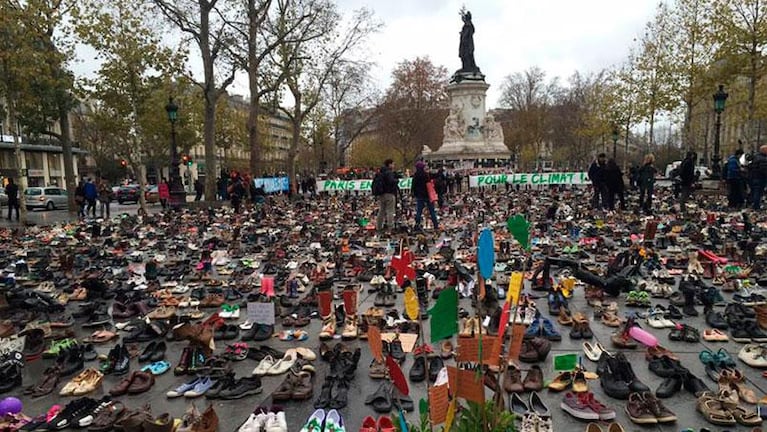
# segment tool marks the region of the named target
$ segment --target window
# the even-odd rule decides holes
[[[60,154],[56,153],[48,153],[47,156],[48,163],[48,167],[49,171],[59,171],[61,170],[60,161]]]
[[[56,188],[46,188],[45,191],[45,195],[47,195],[56,196],[61,195],[60,190]]]
[[[37,152],[25,152],[26,162],[26,168],[30,169],[43,170],[43,153]]]
[[[42,190],[38,188],[27,188],[24,193],[25,195],[34,196],[38,196],[42,195]]]

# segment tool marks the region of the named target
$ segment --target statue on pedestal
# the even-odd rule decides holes
[[[484,76],[476,64],[474,56],[474,42],[473,37],[475,30],[472,21],[472,16],[470,12],[462,9],[460,13],[464,24],[460,33],[459,54],[462,63],[462,67],[454,73],[451,82],[459,83],[464,80],[484,80]]]
[[[488,114],[484,120],[484,126],[483,130],[487,141],[503,141],[503,132],[500,124],[494,120],[494,115]]]
[[[443,141],[460,141],[464,136],[465,126],[465,122],[462,116],[460,115],[461,111],[460,107],[455,105],[450,108],[450,111],[445,121],[445,124],[443,128],[443,134],[444,136]]]

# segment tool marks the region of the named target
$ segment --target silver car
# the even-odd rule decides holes
[[[29,187],[24,191],[24,195],[27,209],[42,208],[42,209],[53,210],[57,208],[67,208],[68,200],[68,195],[66,190],[58,187]]]

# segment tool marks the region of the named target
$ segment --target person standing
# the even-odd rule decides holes
[[[203,193],[204,187],[202,183],[198,177],[194,182],[195,197],[195,201],[200,201]]]
[[[445,204],[445,196],[447,192],[447,179],[443,168],[441,166],[434,177],[434,182],[435,190],[438,196],[438,208],[442,209]]]
[[[694,152],[688,151],[685,158],[680,165],[679,169],[680,183],[680,210],[685,213],[686,209],[686,203],[692,195],[694,191],[694,184],[696,179],[695,172],[695,162],[696,156]]]
[[[422,230],[422,215],[424,207],[428,207],[429,213],[435,230],[439,230],[439,225],[433,202],[431,200],[428,193],[427,184],[430,180],[428,173],[426,171],[426,164],[422,161],[418,161],[415,165],[416,171],[412,178],[411,192],[416,200],[415,228],[418,232]]]
[[[167,207],[169,200],[170,196],[169,185],[164,177],[158,185],[158,197],[163,209]]]
[[[764,193],[765,187],[767,187],[767,145],[762,145],[759,150],[755,155],[751,163],[751,167],[750,171],[751,175],[751,204],[753,210],[760,210],[761,206],[761,200]]]
[[[243,185],[242,180],[239,174],[236,171],[231,174],[231,180],[229,185],[227,188],[227,192],[231,201],[231,204],[234,209],[234,213],[239,213],[242,200],[245,193],[245,189]]]
[[[98,190],[94,182],[89,178],[88,178],[84,186],[84,191],[85,199],[87,203],[87,208],[85,214],[90,215],[94,218],[96,217],[96,201],[98,197]]]
[[[99,183],[98,192],[98,196],[100,211],[100,217],[104,218],[106,214],[106,218],[110,218],[110,190],[106,182],[106,180],[102,178]]]
[[[625,210],[624,191],[624,186],[623,175],[619,167],[614,159],[609,159],[606,165],[604,173],[605,179],[605,183],[607,190],[607,206],[611,212],[615,209],[615,200],[617,195],[619,201],[621,210]]]
[[[606,153],[600,153],[595,161],[593,161],[588,171],[588,177],[592,182],[593,190],[592,207],[595,209],[601,209],[606,203],[607,187],[606,189],[605,181]]]
[[[636,211],[637,215],[641,209],[646,215],[652,215],[652,199],[654,188],[655,177],[657,173],[657,170],[654,166],[654,161],[655,159],[653,154],[647,154],[644,159],[643,165],[639,168],[637,181],[640,193],[639,206]]]
[[[396,205],[396,196],[398,192],[398,183],[393,171],[394,163],[392,159],[386,159],[373,181],[374,185],[373,192],[379,204],[379,209],[376,222],[376,229],[379,233],[385,229],[394,229],[394,216]]]
[[[86,203],[85,194],[85,188],[84,183],[81,179],[76,188],[75,193],[75,201],[78,207],[78,217],[83,218],[85,217],[85,207]]]
[[[8,183],[5,188],[5,193],[8,198],[8,215],[7,219],[12,221],[12,212],[14,208],[16,212],[16,220],[19,221],[19,210],[20,206],[19,201],[19,188],[14,182],[13,178],[8,178]]]
[[[735,209],[742,207],[744,203],[744,197],[743,188],[744,188],[742,171],[739,159],[743,153],[743,149],[737,149],[733,155],[729,156],[724,168],[725,179],[728,186],[728,207]]]

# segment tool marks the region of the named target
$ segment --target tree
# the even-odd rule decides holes
[[[300,0],[295,3],[296,10],[287,16],[310,14],[317,17],[316,26],[309,30],[317,36],[283,42],[278,51],[280,72],[285,78],[285,85],[293,100],[293,107],[283,110],[293,125],[293,134],[288,153],[288,175],[291,179],[295,178],[295,164],[302,140],[302,128],[307,117],[321,102],[324,88],[337,72],[353,61],[352,55],[380,25],[374,22],[370,10],[362,9],[354,12],[348,23],[344,26],[343,18],[337,11],[334,4],[324,0]]]
[[[337,164],[343,167],[346,163],[346,153],[358,137],[371,127],[375,120],[376,112],[380,97],[376,87],[371,82],[368,72],[370,63],[360,61],[346,64],[334,71],[323,92],[323,100],[325,107],[332,120],[332,135],[334,143],[334,148],[337,153]]]
[[[203,112],[203,136],[205,152],[206,179],[205,184],[205,199],[212,200],[216,195],[216,176],[210,171],[215,165],[216,153],[215,138],[216,108],[218,101],[233,81],[240,65],[235,62],[231,51],[236,44],[231,23],[234,5],[223,0],[153,0],[153,2],[166,19],[194,41],[199,50],[203,73],[203,81],[194,81],[202,90],[204,103]]]
[[[714,40],[711,32],[713,7],[711,0],[676,0],[672,12],[671,21],[674,29],[672,33],[673,49],[674,53],[671,57],[673,64],[675,78],[681,90],[679,94],[684,105],[684,117],[682,138],[685,146],[690,149],[695,148],[692,117],[695,106],[700,102],[709,103],[710,92],[706,91],[714,86],[708,85],[707,72],[713,58],[714,48]]]
[[[644,35],[640,42],[641,48],[634,67],[637,76],[639,96],[638,101],[638,112],[641,118],[649,123],[649,134],[646,148],[648,152],[654,147],[654,128],[658,114],[662,112],[672,112],[675,108],[676,96],[679,92],[678,85],[674,75],[672,42],[675,29],[671,20],[669,7],[661,2],[652,21],[647,24]]]
[[[755,134],[758,105],[757,92],[759,88],[759,83],[764,75],[765,70],[764,61],[764,52],[767,48],[767,2],[760,0],[721,0],[716,3],[715,13],[713,13],[715,30],[720,38],[721,45],[716,55],[716,59],[724,63],[726,68],[732,71],[734,77],[743,76],[747,78],[748,82],[746,139],[754,152],[758,146]]]
[[[533,67],[522,72],[518,72],[506,77],[502,84],[500,103],[502,107],[513,110],[512,126],[504,131],[511,134],[505,137],[507,145],[512,149],[512,153],[523,157],[524,161],[528,162],[542,155],[545,145],[550,142],[552,137],[551,108],[561,92],[561,88],[556,78],[548,80],[545,72],[538,67]]]
[[[96,114],[93,120],[102,122],[99,128],[110,132],[115,151],[111,154],[126,160],[137,171],[141,191],[146,189],[146,165],[150,162],[154,166],[168,147],[169,126],[164,114],[164,108],[168,95],[172,95],[172,84],[168,77],[178,72],[178,67],[184,63],[184,56],[163,45],[159,28],[151,18],[150,8],[123,0],[117,0],[107,3],[93,0],[83,3],[77,17],[77,30],[82,39],[98,52],[98,57],[102,62],[93,80],[84,80],[84,92],[95,100]],[[145,195],[139,194],[140,206],[146,211]]]
[[[447,113],[447,95],[445,89],[448,79],[448,72],[445,67],[436,65],[427,57],[418,57],[412,60],[406,60],[399,63],[392,73],[392,83],[387,90],[383,101],[377,111],[376,124],[376,132],[383,147],[392,150],[402,162],[403,166],[412,166],[425,145],[435,151],[441,144],[443,136],[443,126]],[[380,160],[371,166],[376,166],[382,162]]]
[[[244,150],[248,148],[248,113],[242,109],[238,109],[236,102],[231,101],[227,96],[219,100],[217,108],[216,139],[217,146],[222,150],[222,165],[227,168],[231,168],[240,169],[245,167],[239,162],[236,163],[228,158],[232,150]]]

